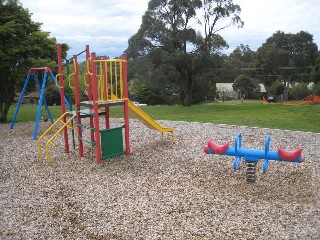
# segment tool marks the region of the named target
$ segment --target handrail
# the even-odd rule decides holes
[[[86,58],[86,64],[87,74],[91,75],[92,77],[93,73],[91,72],[90,71],[90,63],[92,60],[92,58],[88,58],[87,60]]]
[[[68,80],[68,84],[71,89],[74,90],[75,87],[71,85],[71,77],[76,75],[74,74],[76,73],[71,73],[70,75],[69,73]]]
[[[59,76],[63,76],[63,74],[62,73],[58,73],[57,75],[56,73],[56,79],[55,83],[57,87],[58,88],[60,89],[63,88],[65,87],[63,86],[58,85],[58,78]]]
[[[44,139],[47,141],[46,146],[46,154],[49,165],[51,162],[51,160],[49,152],[49,144],[51,144],[55,146],[56,148],[57,144],[53,143],[53,141],[56,137],[57,135],[61,133],[61,132],[65,127],[72,128],[71,122],[74,118],[77,115],[74,115],[67,120],[64,124],[63,119],[67,114],[71,114],[68,112],[66,112],[60,116],[38,139],[37,142],[39,158],[42,159],[42,153],[41,144],[41,140]],[[54,132],[54,135],[50,138],[49,139],[45,136],[50,132]],[[54,128],[58,123],[62,123],[62,127],[61,127],[57,130],[54,129]]]
[[[86,73],[83,75],[84,78],[83,82],[84,80],[84,84],[87,88],[89,85],[87,81],[87,76],[90,74]]]
[[[121,59],[97,59],[92,62],[94,62],[98,63],[99,62],[127,62],[127,60]]]
[[[74,90],[75,87],[71,85],[71,76],[75,76],[75,75],[77,71],[77,65],[75,59],[73,59],[73,68],[74,72],[70,74],[69,73],[68,80],[68,84],[71,89]]]
[[[104,57],[100,59],[96,59],[88,58],[86,60],[86,72],[84,75],[84,84],[86,87],[90,87],[88,80],[89,75],[93,77],[93,70],[91,65],[95,65],[97,69],[97,86],[90,86],[93,87],[97,87],[98,98],[97,101],[114,101],[113,95],[117,96],[118,99],[124,99],[123,64],[128,61],[124,59],[105,59],[108,57]]]
[[[59,129],[57,131],[47,142],[46,145],[46,153],[48,164],[51,164],[51,158],[49,152],[49,144],[51,144],[56,137],[60,134],[65,127],[71,128],[71,129],[73,128],[71,124],[71,122],[76,116],[77,115],[72,115],[74,116],[70,117],[68,121],[65,122],[67,123],[63,123],[63,126]]]

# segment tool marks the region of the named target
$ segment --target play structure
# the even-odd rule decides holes
[[[242,134],[238,133],[235,139],[234,144],[234,148],[230,147],[228,142],[222,145],[217,144],[213,140],[209,140],[207,146],[204,147],[204,152],[207,154],[217,154],[231,156],[235,157],[233,165],[234,165],[234,170],[238,170],[243,158],[246,162],[247,166],[246,177],[248,182],[255,182],[256,178],[256,165],[260,159],[264,159],[263,169],[263,173],[267,173],[269,162],[269,160],[273,160],[289,162],[296,162],[300,163],[305,160],[301,154],[302,150],[301,146],[292,151],[287,151],[278,146],[277,151],[269,151],[270,141],[270,135],[267,135],[265,142],[265,150],[248,149],[242,148]]]
[[[99,163],[108,158],[124,154],[129,155],[130,151],[129,120],[129,110],[143,123],[150,128],[161,132],[163,137],[166,132],[171,133],[173,142],[174,136],[174,129],[161,126],[138,107],[133,104],[128,98],[127,65],[127,57],[124,53],[121,59],[109,59],[105,56],[101,57],[97,57],[95,53],[90,53],[89,46],[86,46],[86,71],[83,76],[80,76],[78,65],[78,55],[74,55],[72,59],[73,71],[67,77],[69,87],[74,90],[75,104],[75,111],[67,111],[66,107],[67,103],[64,93],[64,78],[61,45],[57,44],[58,66],[59,73],[57,74],[58,86],[60,90],[61,106],[62,115],[39,137],[37,142],[39,155],[42,159],[42,143],[45,143],[45,150],[48,163],[52,163],[49,148],[51,146],[57,147],[55,139],[63,133],[65,153],[69,151],[68,129],[77,128],[77,134],[78,148],[80,156],[84,156],[84,142],[88,143],[94,147],[96,151],[96,162]],[[124,115],[124,125],[112,128],[110,128],[110,106],[119,106],[123,107]],[[82,78],[86,87],[85,91],[88,97],[86,101],[80,101],[80,82]],[[90,131],[90,139],[85,138],[82,133],[86,130]],[[88,125],[82,123],[82,118],[90,118]],[[106,124],[101,125],[102,115]],[[123,139],[123,128],[124,130],[124,142]]]
[[[53,73],[51,69],[47,67],[40,67],[36,68],[30,68],[26,77],[23,88],[18,101],[12,121],[9,129],[13,129],[19,110],[23,100],[23,98],[26,92],[26,90],[31,78],[33,77],[36,83],[36,85],[39,91],[39,100],[34,130],[33,139],[35,140],[37,139],[39,124],[41,116],[42,108],[43,104],[45,107],[45,109],[51,122],[53,123],[53,120],[44,95],[46,84],[50,79],[58,86],[57,80]],[[67,106],[68,109],[71,110],[71,106],[66,98],[63,93],[64,102]],[[38,77],[37,76],[42,75],[42,83],[41,85]],[[60,91],[60,88],[57,89]]]

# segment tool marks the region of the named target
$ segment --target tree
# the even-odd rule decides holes
[[[306,97],[310,94],[310,91],[307,85],[308,84],[301,82],[303,83],[298,83],[291,87],[290,92],[294,100],[298,100],[302,99]]]
[[[294,34],[289,33],[287,34],[281,31],[278,31],[269,38],[266,41],[257,51],[259,60],[265,71],[264,75],[271,75],[271,81],[265,81],[266,85],[270,86],[272,82],[280,77],[282,77],[284,81],[284,100],[288,100],[288,95],[289,85],[291,81],[310,81],[310,71],[308,67],[313,66],[318,55],[318,47],[313,41],[313,36],[310,34],[304,31]]]
[[[250,98],[254,96],[255,94],[256,93],[260,91],[260,87],[258,83],[257,83],[251,78],[244,74],[242,74],[236,78],[232,86],[235,91],[239,91],[240,92],[240,96],[244,98]]]
[[[133,92],[134,99],[141,103],[145,103],[150,104],[153,97],[154,97],[154,93],[151,91],[150,90],[147,84],[141,83],[137,83],[139,84],[135,84],[132,86],[133,90],[132,92]]]
[[[255,69],[257,62],[256,52],[250,49],[250,46],[241,44],[235,48],[230,54],[229,56],[225,56],[224,59],[224,64],[221,79],[223,79],[223,82],[233,82],[236,77],[240,75],[244,72],[249,76],[255,78],[257,74],[256,73]]]
[[[192,95],[194,88],[194,81],[196,75],[199,80],[204,78],[198,78],[203,69],[209,69],[213,63],[212,59],[204,64],[200,64],[204,58],[210,57],[217,53],[228,45],[217,32],[233,24],[243,24],[238,15],[240,11],[240,7],[229,0],[212,0],[208,1],[194,0],[151,0],[148,5],[148,9],[142,19],[142,23],[138,32],[129,39],[129,45],[127,51],[129,59],[146,58],[151,60],[154,65],[152,71],[158,70],[161,64],[169,64],[175,67],[175,83],[178,87],[181,101],[183,105],[189,106],[192,102]],[[199,20],[201,19],[205,30],[205,35],[203,36],[193,28]],[[230,19],[232,20],[225,25],[218,26],[223,19]],[[203,11],[203,18],[196,17],[201,8]],[[157,55],[151,54],[156,51]]]
[[[273,82],[270,88],[270,93],[275,96],[279,96],[279,95],[283,94],[284,88],[284,84],[279,80],[277,80]]]
[[[0,122],[6,122],[9,109],[13,101],[15,95],[16,87],[20,90],[24,82],[28,69],[32,67],[47,66],[56,71],[57,63],[53,60],[56,59],[56,39],[49,36],[49,32],[44,32],[40,30],[41,24],[36,22],[32,21],[30,12],[22,6],[17,0],[9,0],[7,1],[0,1],[0,39],[1,43],[0,48],[0,70],[1,74],[0,79]],[[69,45],[63,44],[64,55],[65,55]],[[30,85],[31,88],[35,86]]]
[[[232,0],[203,0],[203,18],[202,25],[204,25],[204,36],[202,42],[199,46],[202,53],[207,53],[216,50],[218,46],[222,46],[221,44],[217,44],[217,41],[222,41],[221,37],[216,34],[220,31],[233,25],[240,27],[244,24],[239,15],[241,11],[240,5],[234,4]],[[223,22],[220,24],[218,23]]]
[[[316,59],[315,64],[311,72],[313,82],[316,84],[316,83],[320,83],[320,57],[319,55]]]
[[[315,84],[314,84],[312,88],[312,93],[318,96],[320,96],[320,82],[319,82]]]

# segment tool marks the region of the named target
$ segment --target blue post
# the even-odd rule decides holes
[[[51,122],[52,124],[53,122],[52,116],[51,114],[46,101],[45,96],[43,99],[45,106],[45,108]],[[38,75],[34,73],[34,77],[39,91],[40,95],[43,94],[45,93],[43,92],[41,92],[41,86],[37,76]]]
[[[44,91],[46,83],[47,76],[47,72],[44,72],[42,85],[40,93],[40,97],[38,107],[37,113],[35,126],[34,131],[33,139],[35,140],[37,139],[37,135],[39,124],[41,112],[43,100],[44,98]]]
[[[26,90],[30,77],[30,73],[29,71],[25,81],[23,88],[23,89],[19,98],[19,100],[15,111],[14,116],[11,123],[10,128],[11,129],[12,129],[15,123],[18,112],[24,96]]]

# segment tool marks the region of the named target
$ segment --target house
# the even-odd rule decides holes
[[[232,88],[233,83],[216,83],[216,91],[220,99],[228,100],[229,99],[239,99],[240,97],[238,93],[234,91],[233,86]],[[266,90],[264,85],[263,84],[259,84],[260,88],[260,93],[266,93]]]
[[[21,103],[24,104],[28,103],[31,104],[38,104],[39,98],[40,100],[40,95],[39,91],[36,91],[32,92],[28,94],[24,95],[24,96]],[[19,100],[21,93],[16,93],[16,97],[14,98],[14,102],[16,102],[16,104]]]

